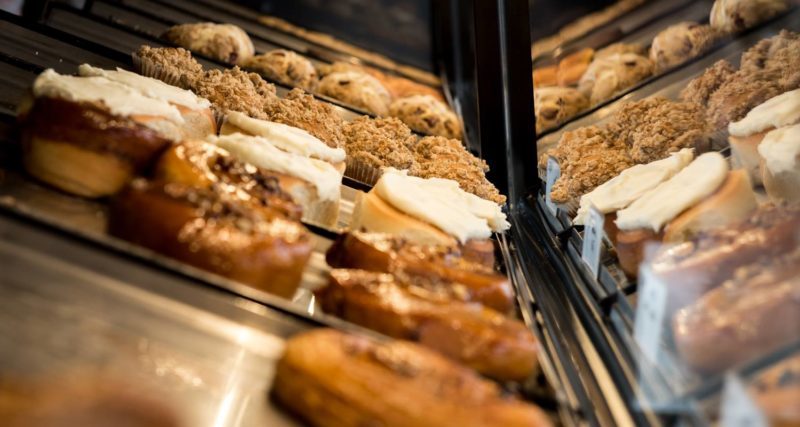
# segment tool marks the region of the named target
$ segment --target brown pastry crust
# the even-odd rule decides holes
[[[643,261],[645,256],[645,249],[648,244],[661,242],[663,234],[657,233],[650,229],[637,229],[635,230],[620,230],[616,233],[615,240],[615,246],[620,266],[625,274],[630,278],[635,279],[638,275],[640,265]]]
[[[318,329],[295,337],[288,341],[284,355],[278,363],[272,393],[281,404],[313,426],[329,426],[333,419],[338,427],[362,427],[367,425],[432,427],[446,425],[469,427],[503,426],[512,427],[548,427],[552,425],[544,413],[537,407],[506,396],[496,384],[482,379],[470,370],[418,345],[402,341],[378,342],[328,329]]]
[[[737,269],[732,279],[705,294],[693,304],[679,311],[674,318],[674,331],[676,347],[686,363],[695,370],[705,373],[719,373],[760,356],[765,355],[796,340],[800,309],[800,250],[796,249],[776,258],[768,256],[762,257],[753,264]]]
[[[117,193],[136,173],[140,172],[156,158],[171,142],[156,131],[142,124],[142,121],[157,119],[153,117],[126,118],[113,115],[100,106],[89,103],[77,103],[55,98],[39,98],[34,101],[32,109],[20,117],[25,167],[31,174],[49,184],[74,194],[89,197],[101,197]]]
[[[362,116],[344,125],[344,134],[346,143],[344,147],[349,157],[365,163],[375,168],[392,167],[399,169],[409,169],[415,160],[411,150],[416,143],[416,138],[405,124],[395,118],[389,118],[373,119],[366,116]]]
[[[748,73],[753,73],[760,70],[777,72],[778,80],[784,92],[800,87],[800,33],[782,30],[778,35],[762,40],[744,53],[741,59],[741,71]]]
[[[554,86],[558,85],[558,65],[552,65],[550,66],[540,67],[533,70],[532,75],[533,80],[534,88]]]
[[[273,99],[264,106],[264,119],[284,124],[305,130],[331,147],[336,148],[345,147],[345,123],[330,104],[318,101],[312,96],[300,89],[294,89],[281,99]]]
[[[728,78],[722,86],[710,96],[708,103],[708,115],[711,125],[718,130],[725,129],[729,123],[740,120],[752,109],[773,97],[782,93],[784,89],[780,83],[780,73],[774,70],[766,71],[745,72],[740,70]]]
[[[559,86],[571,86],[577,84],[587,69],[594,56],[594,50],[590,48],[585,48],[568,55],[559,61],[557,75],[557,82]]]
[[[529,377],[537,368],[537,347],[534,337],[524,324],[507,318],[492,310],[454,300],[446,288],[441,288],[440,292],[406,283],[391,275],[357,270],[332,270],[330,284],[316,293],[323,310],[347,320],[396,338],[414,340],[495,379],[520,381]]]
[[[428,246],[414,245],[388,235],[375,233],[351,232],[340,237],[329,249],[326,256],[328,263],[335,268],[347,268],[396,274],[409,280],[415,278],[426,279],[418,282],[419,286],[438,285],[443,282],[455,289],[457,294],[471,301],[479,302],[502,313],[507,313],[513,306],[513,290],[507,278],[493,271],[493,262],[488,265],[485,255],[471,256],[469,249],[440,246]]]
[[[490,170],[485,161],[474,156],[466,150],[460,141],[436,136],[429,136],[419,140],[414,149],[415,163],[410,170],[410,174],[416,176],[424,178],[439,178],[450,179],[458,182],[461,189],[484,199],[493,201],[499,204],[505,203],[506,197],[500,194],[497,188],[486,178],[485,173]]]
[[[303,270],[312,250],[311,240],[304,227],[298,223],[284,219],[281,213],[269,207],[262,207],[224,192],[194,188],[174,183],[136,181],[112,201],[109,217],[109,233],[191,265],[289,299],[300,284]]]

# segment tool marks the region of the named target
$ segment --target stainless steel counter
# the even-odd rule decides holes
[[[41,378],[53,379],[78,376],[108,379],[134,393],[154,396],[177,412],[188,426],[274,426],[295,425],[293,421],[275,408],[267,397],[276,362],[282,351],[286,337],[314,325],[232,295],[194,284],[190,280],[134,262],[66,236],[36,228],[19,219],[0,215],[0,377],[20,379]]]

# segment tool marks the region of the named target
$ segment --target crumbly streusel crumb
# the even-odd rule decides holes
[[[415,161],[410,147],[414,145],[416,139],[409,129],[400,121],[394,118],[373,119],[367,116],[362,116],[345,125],[344,129],[345,143],[344,147],[348,156],[366,163],[375,168],[392,167],[399,169],[410,169]]]
[[[463,190],[488,200],[501,204],[506,201],[506,197],[500,194],[496,187],[486,179],[485,173],[490,170],[485,161],[474,156],[465,149],[459,140],[436,136],[429,136],[419,140],[414,151],[416,162],[409,173],[424,178],[430,178],[434,177],[455,180]]]
[[[245,72],[238,68],[238,66],[228,70],[209,70],[198,77],[192,86],[192,90],[198,95],[207,98],[214,106],[216,110],[221,112],[238,111],[246,114],[251,117],[262,119],[267,118],[264,112],[265,105],[274,103],[278,101],[275,86],[266,82],[257,74]]]
[[[305,130],[332,147],[336,148],[345,146],[345,137],[343,132],[345,123],[331,105],[319,101],[302,90],[296,88],[289,92],[284,98],[265,105],[263,112],[268,120],[300,128]]]
[[[606,128],[613,139],[623,142],[629,149],[630,158],[637,164],[647,163],[664,158],[670,153],[685,148],[694,148],[698,151],[705,151],[710,143],[710,134],[706,122],[704,109],[700,105],[690,102],[676,102],[661,98],[649,98],[640,101],[625,103],[613,116]]]
[[[557,203],[567,203],[589,192],[598,186],[609,180],[634,164],[629,155],[627,147],[622,141],[614,139],[608,131],[596,126],[589,126],[566,132],[562,136],[557,147],[549,152],[558,160],[561,170],[561,176],[556,182],[551,193],[551,199]]]
[[[158,65],[163,68],[169,73],[186,77],[189,82],[191,82],[203,73],[203,67],[192,56],[188,50],[181,48],[156,48],[144,45],[137,50],[136,55],[143,59]]]
[[[736,71],[735,67],[726,60],[720,60],[705,70],[703,74],[691,81],[686,88],[681,91],[680,96],[681,100],[685,101],[694,102],[701,105],[705,105],[713,93],[729,79]]]

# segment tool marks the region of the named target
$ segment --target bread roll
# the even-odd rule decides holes
[[[284,219],[280,211],[261,205],[249,198],[238,198],[235,194],[189,187],[176,183],[147,182],[140,180],[135,182],[112,201],[109,216],[109,233],[191,265],[289,299],[300,284],[303,271],[312,249],[310,237],[304,227],[298,223]]]
[[[480,262],[471,261],[461,248],[457,249],[450,247],[414,245],[388,235],[375,233],[351,232],[340,237],[327,252],[327,260],[330,265],[337,268],[347,268],[398,274],[421,279],[419,283],[422,287],[426,284],[441,285],[453,288],[457,294],[469,301],[479,302],[502,313],[506,313],[512,309],[514,293],[510,283],[506,277],[495,272],[491,263],[488,267]]]
[[[228,64],[240,64],[252,57],[255,52],[254,45],[245,31],[240,27],[230,24],[219,24],[208,22],[176,25],[168,29],[161,37],[191,51],[198,53]]]
[[[496,384],[482,379],[470,370],[418,345],[403,341],[378,342],[328,329],[318,329],[292,338],[287,344],[284,354],[277,366],[272,393],[282,405],[311,425],[318,427],[361,427],[367,425],[380,425],[386,427],[404,427],[408,426],[429,427],[449,425],[468,427],[501,426],[514,427],[548,427],[553,424],[537,406],[524,403],[504,394]]]

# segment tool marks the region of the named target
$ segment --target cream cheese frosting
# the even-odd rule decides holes
[[[643,228],[649,228],[656,232],[660,231],[663,226],[684,211],[715,192],[726,179],[729,169],[728,163],[722,155],[716,152],[711,152],[700,156],[670,179],[660,184],[646,193],[626,208],[617,212],[616,224],[620,230],[631,230]]]
[[[402,212],[415,218],[433,225],[456,238],[463,243],[471,239],[484,239],[491,236],[492,231],[501,232],[510,228],[505,215],[497,204],[483,199],[461,189],[456,181],[438,178],[430,178],[426,179],[407,175],[406,171],[399,171],[393,168],[387,168],[373,189],[380,198]]]
[[[581,197],[580,204],[574,223],[578,225],[583,225],[588,217],[590,207],[593,206],[604,214],[616,211],[625,208],[647,192],[663,182],[668,180],[692,162],[694,155],[692,149],[685,148],[664,159],[645,164],[634,166],[625,170],[621,174],[601,185],[591,192]]]
[[[754,108],[741,120],[737,122],[733,122],[729,124],[729,134],[738,137],[749,136],[766,130],[772,128],[777,128],[800,123],[800,88],[774,97]]]
[[[139,91],[120,83],[112,81],[104,77],[78,77],[59,74],[52,69],[48,69],[39,75],[35,81],[33,87],[34,97],[51,97],[63,99],[74,102],[95,102],[103,104],[113,114],[125,117],[133,115],[152,116],[160,116],[181,125],[184,121],[178,109],[174,106],[163,100],[147,96]]]
[[[320,140],[304,130],[283,124],[252,118],[240,112],[230,111],[225,118],[229,123],[251,134],[264,138],[277,147],[285,151],[334,163],[345,161],[346,152],[340,148],[332,148]]]
[[[789,126],[774,130],[768,133],[764,138],[758,148],[758,152],[764,160],[766,167],[774,174],[786,172],[796,172],[800,167],[797,160],[800,159],[800,124],[797,125]]]
[[[106,70],[92,66],[88,64],[81,64],[78,70],[79,75],[87,77],[103,77],[107,79],[130,87],[141,92],[145,96],[158,99],[174,104],[180,105],[192,110],[199,110],[210,108],[211,104],[207,99],[197,96],[193,92],[176,87],[165,83],[159,80],[134,73],[118,68],[115,70]]]
[[[239,159],[260,168],[292,176],[308,182],[316,188],[318,197],[322,200],[334,201],[339,199],[340,191],[341,175],[330,163],[284,151],[274,146],[265,138],[234,133],[229,135],[217,136],[209,136],[207,140],[226,150]]]

